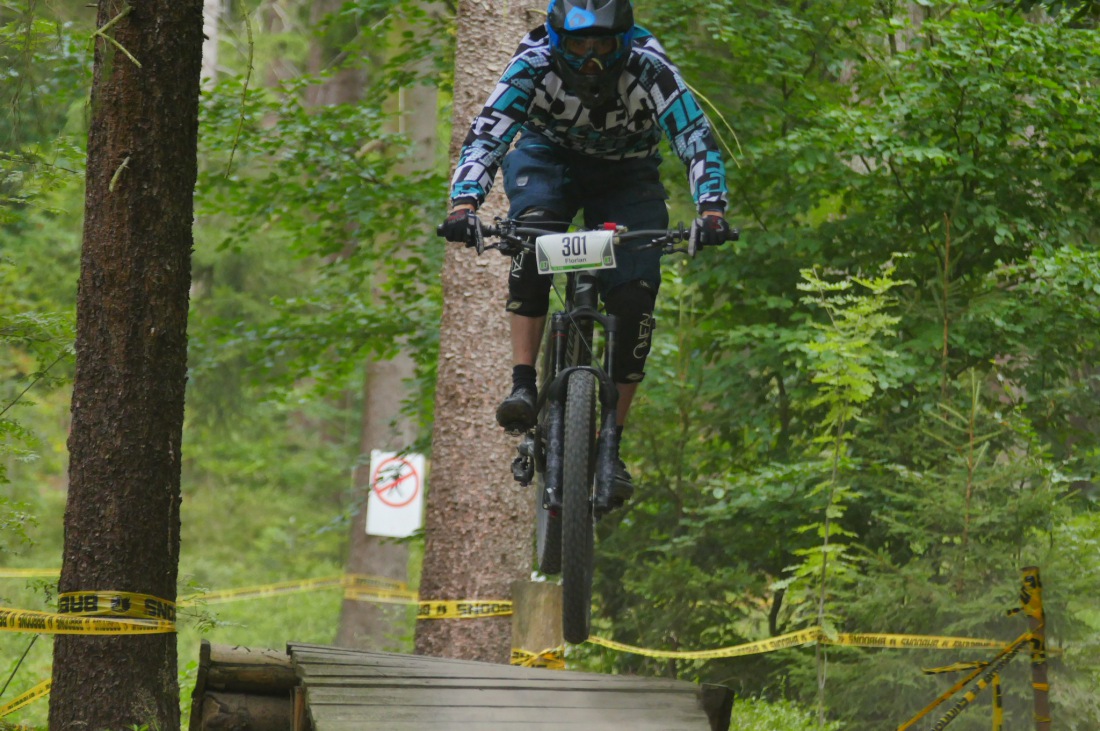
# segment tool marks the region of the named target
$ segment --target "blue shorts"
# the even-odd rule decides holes
[[[597,228],[607,221],[635,229],[664,229],[668,228],[667,194],[659,176],[660,157],[640,158],[612,161],[587,156],[562,148],[539,134],[525,131],[502,163],[504,188],[510,202],[509,217],[514,218],[533,208],[551,211],[558,221],[571,221],[582,208],[585,228]],[[604,296],[619,285],[638,280],[646,281],[656,293],[661,281],[660,250],[632,251],[648,242],[636,239],[617,248],[617,268],[599,271],[600,291]],[[513,269],[530,269],[531,276],[510,276],[509,310],[519,311],[512,300],[549,298],[550,278],[534,272],[534,256],[528,256]]]

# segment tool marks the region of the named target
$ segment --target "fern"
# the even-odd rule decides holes
[[[889,263],[876,278],[846,276],[831,282],[816,270],[803,269],[800,290],[807,293],[802,302],[825,313],[824,319],[813,326],[817,338],[803,346],[817,391],[808,403],[820,416],[813,444],[820,449],[823,462],[828,465],[828,472],[808,496],[820,506],[817,519],[800,527],[799,532],[816,534],[819,544],[796,552],[802,563],[789,568],[788,585],[799,595],[815,604],[816,623],[829,635],[835,634],[833,606],[829,597],[836,586],[852,584],[859,574],[859,562],[852,549],[857,535],[841,525],[848,507],[857,497],[847,479],[859,465],[849,450],[864,406],[886,382],[884,362],[897,354],[882,346],[882,341],[896,335],[894,328],[900,319],[888,312],[894,301],[891,291],[904,283],[893,279],[895,267]],[[817,647],[819,724],[825,724],[825,686],[827,659],[823,644]]]

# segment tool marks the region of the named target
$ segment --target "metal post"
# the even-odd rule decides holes
[[[1030,632],[1033,636],[1031,647],[1032,684],[1034,692],[1034,714],[1036,731],[1049,731],[1051,727],[1051,717],[1049,701],[1049,686],[1046,661],[1045,636],[1045,619],[1042,601],[1042,587],[1038,567],[1032,566],[1022,568],[1022,583],[1020,596],[1023,609],[1028,619]]]

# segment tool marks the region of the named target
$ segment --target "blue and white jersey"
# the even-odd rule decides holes
[[[662,132],[669,138],[673,149],[687,167],[692,194],[697,206],[725,207],[727,196],[725,167],[706,116],[656,38],[640,27],[635,28],[635,39],[619,82],[617,100],[606,108],[591,110],[582,106],[578,98],[567,91],[554,68],[546,28],[540,27],[527,34],[466,138],[452,182],[451,200],[474,199],[480,205],[488,194],[501,161],[521,128],[537,133],[570,151],[611,161],[656,156]]]

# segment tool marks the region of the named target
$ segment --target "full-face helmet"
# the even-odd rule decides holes
[[[603,106],[613,98],[630,50],[634,32],[633,10],[629,0],[551,0],[547,10],[546,26],[555,67],[568,90],[577,96],[586,107],[597,108]]]

